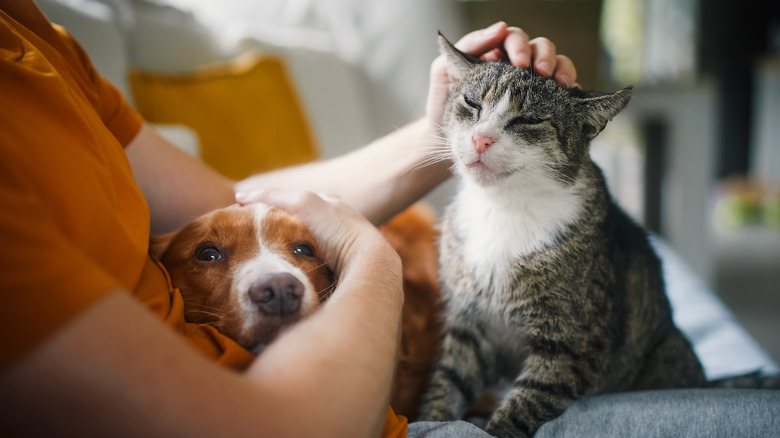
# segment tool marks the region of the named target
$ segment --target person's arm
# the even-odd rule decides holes
[[[329,301],[310,317],[292,327],[273,342],[244,374],[231,372],[197,353],[125,292],[117,289],[106,295],[0,375],[0,434],[12,436],[182,436],[365,437],[378,435],[384,420],[398,347],[402,301],[400,259],[375,228],[355,211],[338,201],[327,202],[311,193],[264,191],[259,198],[295,212],[312,228],[326,258],[332,259],[340,283]]]
[[[375,224],[379,225],[426,194],[450,176],[449,168],[452,164],[447,151],[443,134],[440,129],[444,108],[451,84],[444,59],[441,55],[432,63],[425,117],[367,146],[332,160],[261,174],[240,182],[235,186],[241,203],[242,196],[262,187],[294,187],[328,193],[337,193]],[[566,86],[576,85],[576,69],[568,57],[556,54],[555,44],[545,38],[529,39],[528,35],[519,28],[507,26],[505,22],[499,22],[489,28],[472,32],[460,39],[456,45],[462,51],[489,60],[506,60],[519,67],[530,67],[532,59],[536,73],[546,77],[552,77]]]
[[[145,123],[138,134],[125,148],[136,181],[149,205],[152,234],[161,234],[176,230],[197,217],[212,210],[234,204],[234,186],[235,182],[223,176],[198,159],[187,154],[160,136],[152,126]]]
[[[345,155],[328,160],[256,175],[236,184],[237,200],[243,204],[254,190],[270,187],[285,187],[312,190],[322,193],[336,193],[376,225],[380,225],[431,190],[449,177],[451,162],[448,157],[430,165],[424,165],[427,158],[426,151],[435,147],[442,140],[437,140],[438,132],[426,119],[422,119],[368,145]]]
[[[439,129],[444,105],[449,93],[450,83],[443,58],[439,57],[431,64],[430,85],[425,117],[369,145],[338,158],[261,174],[236,183],[223,177],[202,163],[180,151],[156,134],[153,128],[146,126],[128,146],[127,151],[136,179],[150,205],[153,232],[160,233],[179,228],[200,214],[233,203],[233,190],[246,194],[268,187],[289,187],[337,194],[376,224],[380,224],[427,193],[448,177],[451,163],[446,152],[442,152],[443,136]],[[455,46],[467,53],[493,60],[505,59],[520,67],[528,67],[533,59],[535,71],[542,76],[552,76],[565,85],[575,85],[576,71],[571,61],[565,56],[556,54],[554,44],[545,38],[530,39],[523,31],[500,22],[490,28],[473,32],[463,37]]]

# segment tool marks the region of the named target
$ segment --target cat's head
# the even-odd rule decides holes
[[[439,39],[440,50],[447,60],[447,72],[453,81],[442,127],[448,138],[456,172],[483,185],[491,185],[516,175],[527,183],[547,184],[552,181],[564,185],[573,184],[583,164],[590,162],[588,147],[589,141],[603,129],[607,122],[626,106],[631,97],[631,87],[612,93],[597,93],[565,88],[552,79],[539,77],[529,69],[516,68],[507,63],[481,61],[461,52],[440,34]]]

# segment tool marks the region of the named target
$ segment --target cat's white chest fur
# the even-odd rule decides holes
[[[456,198],[458,204],[453,222],[456,233],[464,240],[462,249],[464,260],[473,273],[476,284],[484,290],[502,291],[509,287],[516,274],[515,264],[517,259],[534,253],[553,243],[559,233],[575,221],[582,207],[576,193],[577,185],[567,188],[552,186],[528,187],[528,179],[519,184],[510,177],[495,186],[483,187],[465,177],[461,182],[462,186]]]

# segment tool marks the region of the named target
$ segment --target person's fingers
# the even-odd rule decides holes
[[[341,196],[335,193],[329,192],[317,192],[316,194],[324,201],[331,204],[346,205],[344,201]]]
[[[496,48],[495,48],[481,56],[481,59],[486,61],[493,62],[498,62],[503,60],[504,58],[504,54],[500,49]]]
[[[243,206],[248,204],[260,202],[267,193],[270,189],[261,189],[252,191],[236,192],[235,195],[235,199],[238,204]]]
[[[400,258],[387,241],[371,223],[355,209],[350,206],[338,195],[331,193],[319,193],[298,189],[274,188],[264,188],[252,191],[236,193],[236,200],[241,204],[260,203],[286,211],[298,217],[308,228],[316,240],[324,258],[337,275],[343,274],[348,267],[366,263],[367,259],[389,261],[400,270]]]
[[[471,32],[462,37],[455,45],[461,51],[470,55],[478,57],[496,48],[500,47],[507,34],[507,24],[502,21],[494,24],[487,28]]]
[[[556,55],[557,62],[553,76],[557,82],[567,87],[572,87],[576,85],[577,73],[573,62],[566,55]]]
[[[538,74],[544,77],[549,77],[554,73],[557,60],[556,57],[556,47],[549,39],[542,37],[532,39],[529,43],[532,53],[534,71]]]
[[[531,63],[532,51],[527,33],[521,29],[516,27],[509,27],[507,36],[504,42],[504,46],[509,62],[516,67],[525,68],[530,67]]]
[[[303,190],[282,188],[263,188],[252,191],[236,193],[235,198],[238,204],[243,205],[254,203],[261,203],[282,208],[293,213],[301,213],[305,208],[315,204],[323,205],[325,202],[323,198],[312,192]]]

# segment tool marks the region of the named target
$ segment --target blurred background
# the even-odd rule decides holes
[[[261,150],[251,142],[279,145],[277,150],[295,149],[305,143],[312,153],[280,158],[276,165],[343,154],[423,115],[430,62],[437,56],[436,30],[454,41],[469,31],[502,20],[524,29],[531,37],[546,36],[576,63],[582,88],[611,90],[633,84],[636,90],[631,103],[594,142],[592,154],[604,169],[615,197],[637,220],[665,239],[683,258],[691,270],[729,306],[739,320],[775,361],[780,361],[780,1],[759,0],[221,0],[35,0],[52,21],[64,24],[84,46],[98,69],[125,93],[129,101],[175,143],[233,177],[243,177],[248,170],[232,168],[212,157],[230,156],[229,147]],[[258,122],[253,133],[224,121],[203,127],[203,122],[239,112]],[[449,201],[453,188],[450,182],[427,199],[439,211]],[[294,125],[261,125],[281,113],[298,115]],[[241,91],[224,108],[226,80]],[[256,74],[273,87],[258,88]]]

